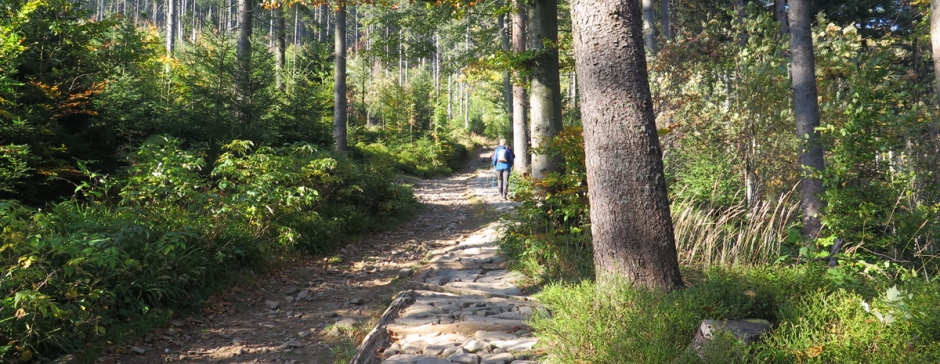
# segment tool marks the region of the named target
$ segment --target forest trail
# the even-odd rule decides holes
[[[332,363],[339,357],[348,357],[355,353],[355,348],[376,322],[398,292],[407,290],[415,268],[427,275],[426,262],[484,230],[499,211],[510,207],[511,203],[500,199],[493,188],[487,186],[490,173],[489,150],[478,149],[459,172],[444,178],[414,181],[414,194],[423,207],[414,219],[391,231],[377,234],[345,247],[335,256],[310,259],[269,272],[251,282],[233,287],[211,298],[201,314],[172,320],[170,325],[150,332],[140,341],[111,348],[112,353],[99,359],[104,364],[135,363],[151,364],[171,362],[192,363],[294,363],[309,364]]]

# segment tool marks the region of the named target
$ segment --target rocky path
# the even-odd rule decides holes
[[[520,284],[528,280],[524,275],[507,270],[504,258],[499,255],[495,243],[501,229],[501,222],[493,222],[450,247],[446,247],[432,252],[433,258],[407,283],[411,290],[400,293],[361,345],[352,364],[409,364],[511,364],[533,363],[540,353],[534,350],[538,340],[532,336],[525,321],[540,305],[525,296]],[[468,190],[486,205],[497,210],[504,210],[512,207],[511,203],[502,200],[491,187],[492,170],[482,170],[468,182]]]
[[[490,173],[484,152],[472,160],[464,170],[448,178],[415,181],[415,195],[425,207],[418,217],[396,229],[347,246],[336,256],[303,259],[213,297],[201,313],[171,321],[171,325],[149,332],[141,341],[109,348],[109,353],[97,361],[104,363],[301,363],[306,364],[329,363],[350,358],[358,345],[383,314],[398,293],[416,285],[425,288],[436,285],[441,290],[488,288],[477,284],[503,285],[494,297],[460,295],[428,291],[412,291],[415,299],[404,317],[417,318],[422,307],[431,307],[432,314],[445,310],[457,322],[517,319],[529,312],[528,305],[512,296],[521,293],[512,283],[517,277],[506,271],[492,244],[496,226],[486,224],[496,215],[492,212],[509,208],[510,203],[498,199],[486,174]],[[480,354],[500,354],[497,341],[511,337],[500,334],[486,334],[486,330],[476,330],[451,337],[463,345],[457,351]],[[507,331],[517,338],[527,337],[525,326],[512,324]],[[472,350],[464,345],[471,336],[487,349]],[[419,327],[418,322],[401,321],[395,325]],[[388,350],[406,352],[408,347]],[[475,337],[479,331],[489,336]]]

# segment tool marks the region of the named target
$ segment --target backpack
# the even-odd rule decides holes
[[[503,163],[509,163],[510,156],[509,152],[507,148],[500,148],[500,149],[496,151],[497,155],[497,161]]]

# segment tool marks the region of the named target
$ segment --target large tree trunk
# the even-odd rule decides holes
[[[251,103],[248,101],[251,54],[251,47],[250,40],[252,31],[253,9],[253,3],[248,0],[238,0],[238,20],[236,51],[236,83],[235,87],[236,95],[236,121],[244,125],[249,124],[249,116],[247,112],[247,105]]]
[[[275,10],[275,35],[275,66],[276,76],[275,85],[278,90],[284,90],[283,76],[285,59],[286,43],[286,31],[284,15],[285,2],[281,2]]]
[[[653,2],[652,0],[641,0],[643,9],[643,32],[645,41],[645,45],[648,51],[651,55],[655,55],[657,51],[656,44],[655,16]]]
[[[514,169],[521,174],[529,171],[529,164],[530,160],[526,102],[527,94],[521,70],[517,70],[515,74],[516,82],[512,85],[513,107],[513,147],[516,157],[514,161]],[[514,0],[514,11],[512,15],[512,51],[518,55],[526,51],[526,6],[524,0]]]
[[[816,239],[821,231],[820,217],[825,207],[822,196],[825,191],[822,181],[817,174],[824,171],[823,153],[818,130],[820,119],[817,85],[815,77],[815,63],[811,27],[810,0],[789,0],[789,14],[791,38],[792,80],[797,136],[799,140],[798,157],[802,175],[800,185],[801,206],[804,238]]]
[[[334,19],[336,23],[335,39],[334,88],[334,137],[336,150],[343,152],[347,151],[347,129],[346,124],[347,104],[346,93],[347,89],[346,78],[346,16],[345,5],[339,4]]]
[[[535,0],[531,9],[531,25],[529,29],[531,43],[530,48],[541,53],[535,60],[532,75],[530,90],[531,144],[533,148],[541,147],[560,132],[562,128],[560,87],[559,78],[559,62],[557,46],[546,50],[543,43],[557,44],[558,25],[557,18],[557,0]],[[536,179],[541,179],[549,173],[561,171],[562,164],[555,158],[542,154],[533,154],[531,164],[532,177]]]
[[[778,30],[781,37],[789,33],[789,22],[787,14],[787,0],[774,0],[775,8],[775,16],[778,23]]]
[[[592,234],[597,283],[602,284],[623,280],[640,286],[667,291],[683,285],[678,263],[660,146],[652,106],[642,34],[640,9],[636,0],[572,0],[574,50],[580,90]]]

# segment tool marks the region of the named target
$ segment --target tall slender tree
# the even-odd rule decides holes
[[[244,125],[249,124],[249,116],[246,111],[246,107],[249,103],[248,96],[250,84],[249,79],[250,75],[251,53],[251,47],[250,40],[252,32],[253,8],[253,2],[249,0],[238,0],[238,15],[239,19],[237,31],[236,54],[236,76],[235,89],[236,103],[235,107],[236,111],[236,121]]]
[[[558,5],[557,0],[534,0],[531,5],[529,34],[531,42],[530,49],[538,51],[539,55],[535,60],[532,70],[532,76],[530,89],[531,147],[536,148],[541,147],[562,130],[561,107],[561,99],[559,75],[559,58],[557,46],[558,36]],[[561,171],[561,163],[554,158],[545,154],[533,154],[531,162],[531,173],[534,179],[540,179],[551,172]]]
[[[275,39],[274,43],[275,59],[275,85],[278,90],[284,90],[283,74],[285,65],[286,39],[287,35],[286,30],[284,13],[286,4],[283,2],[278,2],[275,4],[274,15],[274,23],[275,27],[274,34]]]
[[[775,17],[778,24],[778,31],[781,37],[789,33],[789,22],[787,14],[787,0],[774,0],[775,10]]]
[[[641,12],[636,0],[572,0],[574,51],[580,89],[588,187],[595,270],[599,284],[622,280],[653,289],[668,290],[683,286],[677,256],[660,146],[654,118],[644,47]]]
[[[346,11],[345,4],[339,2],[336,6],[336,13],[334,17],[336,23],[334,36],[335,44],[334,53],[335,57],[334,68],[334,114],[333,131],[336,150],[343,152],[347,151],[347,124],[346,120],[347,112],[347,103],[346,94],[347,90],[346,73]]]
[[[670,13],[669,0],[661,0],[661,8],[662,38],[664,44],[671,39],[670,21],[669,14]]]
[[[799,140],[798,149],[798,157],[801,170],[800,195],[803,227],[802,231],[805,238],[814,239],[818,237],[822,227],[820,218],[826,205],[821,196],[826,192],[823,183],[819,176],[824,170],[823,152],[818,129],[820,122],[817,85],[815,77],[815,59],[811,29],[810,0],[790,0],[788,13],[790,22],[792,67],[791,73],[796,123],[796,132]]]
[[[934,65],[935,86],[937,107],[940,107],[940,0],[931,0],[930,27],[930,34],[932,49],[932,58]]]
[[[647,50],[650,54],[655,55],[657,51],[656,46],[655,10],[654,12],[653,0],[641,0],[643,9],[643,32],[645,43]]]
[[[516,155],[514,162],[514,169],[520,173],[528,172],[530,160],[526,102],[527,94],[523,78],[522,70],[516,70],[512,88],[513,98],[513,148]],[[526,51],[526,5],[524,0],[514,0],[512,19],[512,51],[518,55]]]

